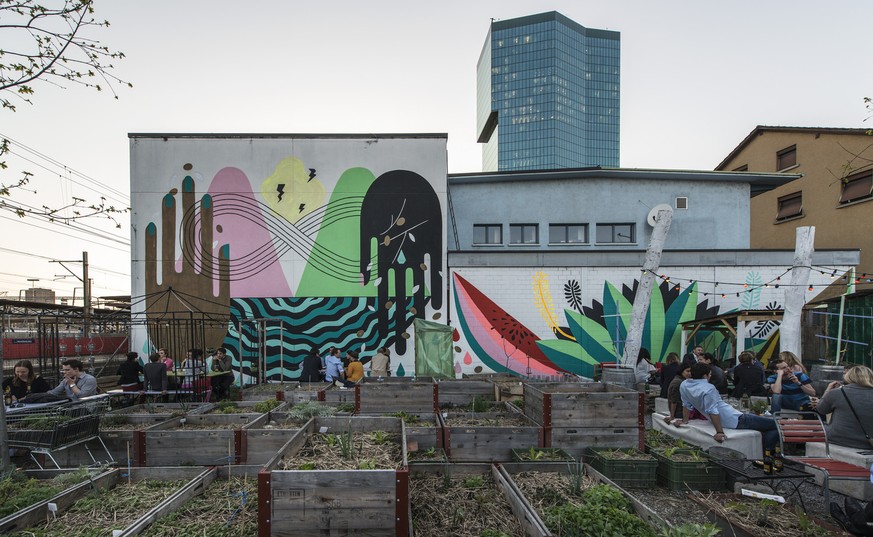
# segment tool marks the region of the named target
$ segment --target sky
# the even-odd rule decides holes
[[[61,207],[73,196],[123,207],[129,204],[129,133],[447,133],[449,173],[481,171],[481,148],[475,141],[476,65],[491,19],[506,19],[555,10],[587,27],[615,30],[621,33],[621,166],[625,168],[711,170],[758,125],[848,127],[873,127],[862,98],[873,95],[873,71],[869,67],[869,14],[867,1],[751,0],[704,2],[697,0],[556,0],[445,0],[441,2],[321,0],[95,0],[96,18],[109,20],[112,26],[86,34],[127,55],[115,64],[114,73],[134,87],[116,86],[117,100],[111,92],[36,83],[31,105],[20,102],[16,113],[0,109],[0,135],[14,142],[0,184],[14,183],[23,169],[35,174],[26,190],[13,191],[13,199],[34,206]],[[130,294],[129,220],[122,214],[115,220],[90,218],[75,227],[0,213],[0,298],[18,298],[30,286],[53,289],[60,296],[82,296],[81,263],[65,263],[70,272],[51,260],[80,261],[87,250],[94,297]],[[0,48],[11,48],[0,30]]]

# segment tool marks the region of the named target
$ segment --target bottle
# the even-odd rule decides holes
[[[12,396],[8,388],[4,395],[4,400],[5,406],[9,407],[10,406],[12,405]]]
[[[748,393],[743,393],[743,394],[740,401],[740,409],[743,410],[749,410],[750,408],[750,397]]]
[[[773,473],[773,458],[769,449],[764,451],[763,467],[762,469],[764,473],[769,475]]]
[[[782,472],[784,467],[784,457],[782,453],[780,445],[776,445],[774,449],[773,466],[773,471],[777,473]]]

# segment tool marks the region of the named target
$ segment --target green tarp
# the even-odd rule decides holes
[[[416,376],[424,377],[429,376],[441,378],[455,378],[452,343],[452,328],[446,325],[415,318],[414,322],[415,340],[415,370]]]

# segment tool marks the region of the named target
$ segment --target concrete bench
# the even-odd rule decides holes
[[[865,481],[855,480],[837,480],[831,479],[829,483],[829,489],[863,501],[873,501],[873,483],[869,480]],[[852,448],[830,443],[829,448],[830,456],[835,460],[866,468],[870,468],[873,463],[873,454],[861,454],[866,453],[870,450]],[[820,442],[806,444],[806,457],[826,457],[825,444]],[[820,471],[812,470],[816,475],[816,481],[820,485],[824,482]]]
[[[655,413],[651,416],[654,429],[704,449],[714,446],[726,447],[743,453],[746,459],[761,459],[763,455],[761,433],[754,430],[747,430],[725,429],[727,439],[720,444],[714,440],[715,429],[708,420],[691,420],[680,428],[664,422],[666,414]]]
[[[669,404],[667,399],[659,397],[655,399],[655,404],[654,411],[658,413],[666,415],[669,411]],[[755,396],[750,397],[750,403],[763,402],[769,405],[769,401],[767,397]]]

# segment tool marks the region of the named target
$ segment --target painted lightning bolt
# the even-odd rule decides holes
[[[278,201],[281,201],[284,194],[284,190],[285,184],[277,184]]]

